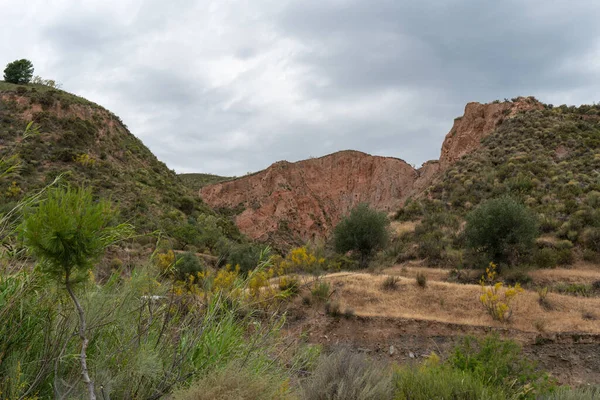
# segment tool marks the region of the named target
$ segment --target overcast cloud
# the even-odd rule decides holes
[[[530,94],[547,103],[575,105],[600,101],[600,3],[596,0],[517,1],[445,0],[257,0],[245,1],[223,0],[0,0],[0,65],[25,57],[33,61],[36,74],[62,82],[64,89],[87,98],[115,112],[160,159],[177,172],[205,172],[234,176],[261,169],[280,159],[294,161],[346,149],[402,158],[415,166],[438,157],[443,138],[468,101],[484,102]]]

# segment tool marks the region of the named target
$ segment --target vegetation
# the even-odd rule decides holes
[[[358,253],[360,257],[360,266],[364,268],[368,265],[369,260],[375,250],[382,248],[387,244],[389,237],[388,228],[388,221],[385,214],[371,209],[367,204],[361,204],[356,207],[335,227],[333,236],[334,244],[336,251],[343,253],[350,251],[354,251]]]
[[[71,185],[89,187],[96,198],[109,199],[124,220],[133,225],[139,235],[133,238],[136,243],[136,252],[130,255],[141,259],[144,251],[155,245],[158,237],[167,246],[177,249],[208,253],[217,256],[244,240],[231,220],[212,211],[192,192],[130,132],[118,117],[94,103],[43,84],[33,84],[23,87],[0,81],[0,138],[3,142],[0,157],[6,160],[12,158],[18,167],[12,173],[10,179],[0,182],[0,200],[7,208],[39,189],[58,176]]]
[[[8,64],[7,65],[4,71],[4,81],[15,84],[25,84],[29,83],[33,75],[34,68],[32,62],[26,59],[19,59],[21,60],[16,60]]]
[[[600,105],[573,107],[548,105],[545,109],[521,113],[506,119],[487,137],[483,139],[481,147],[457,161],[429,188],[423,198],[409,200],[399,214],[397,219],[419,221],[414,233],[410,235],[409,241],[418,245],[416,256],[427,258],[431,264],[462,265],[480,268],[491,261],[498,263],[532,263],[544,267],[551,267],[573,263],[576,259],[599,260],[595,237],[600,227],[600,186],[596,178],[596,171],[600,165]],[[500,198],[508,193],[513,202],[523,204],[535,217],[541,237],[534,244],[529,241],[530,233],[524,236],[523,246],[516,246],[492,258],[488,255],[479,258],[469,255],[466,237],[460,228],[469,213],[487,201]],[[518,212],[518,207],[505,198],[505,209]],[[474,240],[473,247],[483,245]],[[497,249],[490,247],[491,252],[496,253]]]
[[[230,177],[225,177],[211,174],[195,173],[183,173],[178,175],[179,179],[183,182],[183,184],[192,190],[197,191],[206,186],[233,179],[235,178]]]
[[[488,259],[498,263],[504,263],[510,265],[514,265],[522,258],[522,254],[530,251],[537,235],[537,226],[536,217],[523,205],[509,197],[499,197],[483,203],[467,215],[466,222],[465,235],[467,246],[477,252],[483,253]]]

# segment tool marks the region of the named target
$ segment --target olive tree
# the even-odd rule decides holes
[[[86,354],[88,343],[85,313],[74,291],[74,285],[83,281],[94,264],[104,253],[107,246],[130,232],[130,226],[126,225],[113,226],[113,213],[109,202],[105,200],[95,201],[90,190],[83,188],[51,188],[46,198],[40,201],[38,206],[26,213],[22,228],[22,234],[25,246],[38,259],[40,270],[63,284],[73,303],[79,318],[79,336],[82,342],[80,356],[79,355],[83,380],[86,385],[90,399],[95,399],[94,384],[88,373]]]
[[[473,250],[487,256],[489,261],[511,265],[518,261],[521,256],[531,250],[538,233],[538,227],[537,216],[523,204],[508,196],[504,196],[484,202],[466,216],[467,223],[465,229],[465,235],[467,246]]]
[[[16,60],[8,64],[7,65],[4,71],[4,80],[7,82],[17,84],[26,84],[30,82],[32,78],[34,69],[32,62],[26,59],[22,59],[20,60]]]
[[[363,268],[367,266],[368,262],[374,251],[385,246],[389,238],[388,226],[389,222],[385,213],[379,212],[370,208],[368,204],[362,203],[353,209],[334,229],[334,244],[336,251],[341,252],[354,251],[358,253],[360,257],[360,266]]]

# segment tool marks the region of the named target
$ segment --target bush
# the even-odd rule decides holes
[[[266,374],[258,374],[254,373],[247,368],[242,368],[228,365],[227,369],[212,371],[195,382],[188,388],[176,390],[170,398],[173,400],[228,400],[232,399],[249,400],[263,400],[284,399],[288,398],[283,387],[285,382],[279,381],[278,377]]]
[[[363,203],[354,208],[334,229],[334,243],[336,251],[341,253],[345,253],[349,251],[356,251],[360,256],[360,266],[363,268],[367,267],[369,259],[375,250],[379,249],[384,247],[388,241],[389,235],[387,227],[389,223],[385,214],[374,210],[370,209],[368,205]]]
[[[416,274],[416,282],[419,287],[424,288],[427,286],[427,277],[424,273],[420,272]]]
[[[329,283],[322,281],[318,281],[313,288],[311,292],[313,298],[318,301],[324,301],[328,299],[330,292],[330,287]]]
[[[590,387],[582,387],[573,389],[568,387],[560,388],[554,393],[550,395],[539,398],[542,400],[596,400],[600,399],[600,386],[594,386]]]
[[[175,278],[179,280],[186,281],[190,275],[196,276],[197,273],[202,272],[204,269],[200,262],[198,258],[194,253],[190,252],[186,252],[181,254],[177,255],[176,260],[174,266],[174,272]]]
[[[361,354],[355,354],[345,349],[322,358],[310,378],[301,383],[302,393],[301,399],[312,400],[330,400],[345,399],[378,400],[393,399],[393,391],[392,376],[388,369],[378,364]]]
[[[382,288],[383,290],[392,291],[397,289],[398,288],[398,284],[399,278],[396,276],[389,276],[388,275],[382,284]]]
[[[467,372],[443,366],[436,366],[418,369],[412,368],[404,368],[397,370],[394,376],[394,381],[396,388],[395,400],[419,400],[442,399],[479,400],[503,400],[507,398],[501,389],[487,387],[481,380]]]
[[[497,263],[515,264],[523,253],[528,252],[533,246],[534,240],[538,234],[536,216],[522,204],[509,197],[500,197],[483,203],[467,215],[467,223],[465,231],[465,236],[468,246],[475,251],[482,252],[490,259]]]
[[[33,65],[30,60],[24,59],[16,60],[8,64],[7,65],[4,71],[4,80],[7,82],[17,84],[25,84],[29,83],[33,75],[34,70]]]
[[[515,342],[510,340],[501,340],[496,334],[477,340],[467,337],[456,347],[448,361],[448,365],[455,369],[469,373],[488,385],[504,389],[512,393],[514,397],[535,399],[537,395],[543,394],[554,389],[557,384],[546,375],[536,369],[536,365],[522,355],[521,347]]]

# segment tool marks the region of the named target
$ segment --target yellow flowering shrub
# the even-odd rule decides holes
[[[315,272],[326,267],[326,262],[325,258],[317,258],[305,245],[291,250],[285,258],[279,262],[276,275],[283,275],[293,271]]]
[[[505,322],[509,320],[512,316],[512,310],[511,303],[523,290],[518,282],[514,287],[509,285],[505,287],[502,282],[494,282],[497,276],[497,265],[491,262],[486,270],[486,274],[480,279],[481,289],[480,301],[485,308],[488,314],[495,320]]]
[[[212,288],[211,288],[213,292],[224,291],[230,291],[234,288],[236,280],[239,276],[240,272],[240,267],[238,264],[233,270],[230,264],[227,264],[225,268],[220,269],[216,274],[212,283]]]
[[[18,182],[13,181],[6,191],[6,196],[10,198],[15,198],[20,196],[22,192],[22,190],[18,184],[16,183]]]
[[[160,272],[162,275],[166,275],[170,273],[174,267],[176,258],[174,253],[171,249],[165,253],[161,253],[157,254],[156,262]]]
[[[75,162],[83,166],[88,167],[92,167],[96,164],[96,160],[88,154],[86,152],[75,157]]]

